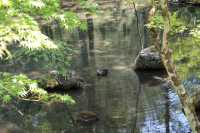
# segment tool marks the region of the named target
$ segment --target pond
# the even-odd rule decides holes
[[[16,107],[1,106],[0,111],[0,132],[5,133],[9,132],[16,133],[97,133],[186,133],[191,132],[186,118],[182,110],[179,99],[173,89],[155,78],[155,76],[162,77],[166,77],[166,75],[163,71],[151,72],[135,72],[132,68],[134,60],[141,49],[140,40],[137,29],[137,22],[132,10],[120,10],[114,10],[107,13],[102,13],[103,18],[96,17],[90,21],[89,32],[74,32],[71,38],[72,42],[78,47],[77,51],[73,58],[73,63],[72,68],[82,76],[91,86],[82,90],[69,93],[76,100],[76,104],[71,107],[60,104],[46,105],[30,102],[19,102]],[[78,124],[73,121],[81,111],[91,111],[96,113],[99,120],[91,124]],[[140,24],[139,24],[143,42],[147,47],[149,38],[147,29],[143,27],[147,16],[146,7],[138,12]],[[109,73],[107,77],[97,77],[95,71],[100,68],[105,68],[109,69]],[[66,32],[62,33],[62,39],[68,36]]]

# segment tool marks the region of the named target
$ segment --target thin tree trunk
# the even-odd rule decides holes
[[[186,116],[190,124],[193,133],[200,133],[200,130],[199,121],[195,111],[195,107],[193,102],[187,93],[184,87],[181,83],[176,71],[175,66],[173,63],[172,58],[172,52],[168,45],[168,34],[170,30],[170,23],[168,7],[168,0],[161,0],[162,16],[163,14],[164,22],[164,28],[162,44],[161,57],[167,72],[170,80],[171,80],[173,86],[174,86],[177,93],[179,97],[183,107],[186,114]]]

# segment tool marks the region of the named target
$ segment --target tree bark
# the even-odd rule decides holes
[[[162,16],[163,14],[164,22],[164,28],[162,41],[162,45],[161,54],[162,60],[168,74],[170,80],[175,89],[175,90],[179,97],[185,112],[187,118],[190,124],[193,133],[200,133],[200,126],[198,118],[195,111],[195,106],[193,102],[187,93],[185,88],[184,87],[181,83],[177,73],[176,70],[175,66],[172,59],[172,52],[168,45],[168,34],[170,30],[170,21],[169,17],[170,15],[168,9],[168,0],[161,0]]]

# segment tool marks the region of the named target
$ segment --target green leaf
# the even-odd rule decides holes
[[[3,96],[3,103],[9,103],[12,99],[10,95],[7,95]]]

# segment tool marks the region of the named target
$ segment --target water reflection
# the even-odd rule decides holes
[[[190,132],[187,120],[181,110],[180,101],[174,91],[166,85],[164,85],[158,80],[154,79],[155,75],[161,77],[165,74],[161,72],[153,72],[149,73],[145,72],[134,72],[132,69],[132,64],[141,47],[139,41],[136,24],[136,20],[133,15],[132,11],[126,11],[126,16],[124,11],[117,13],[117,18],[111,15],[108,22],[107,20],[93,19],[88,20],[88,33],[79,30],[79,38],[78,45],[80,46],[80,50],[78,54],[74,59],[73,69],[74,69],[82,75],[90,85],[90,86],[78,94],[71,94],[78,103],[73,107],[69,108],[65,105],[57,104],[51,106],[27,102],[18,104],[17,107],[24,115],[22,116],[15,110],[4,107],[0,108],[0,131],[8,130],[10,128],[15,131],[35,133],[140,133],[186,133]],[[83,125],[74,123],[74,120],[79,112],[88,110],[97,113],[100,120],[94,124],[88,125]],[[139,13],[141,24],[141,28],[144,31],[143,36],[147,46],[148,42],[145,38],[148,38],[147,29],[144,29],[143,25],[146,21],[145,9]],[[108,76],[103,78],[97,78],[96,73],[96,68],[109,68],[111,72]]]
[[[82,32],[79,28],[78,32],[79,30],[79,43],[81,44],[81,48],[80,52],[81,56],[82,59],[80,60],[82,60],[81,65],[81,66],[85,67],[83,66],[88,66],[89,62],[88,55],[87,40],[86,42],[87,37],[86,39],[86,34],[83,30]]]
[[[140,132],[147,133],[153,133],[157,132],[166,133],[177,132],[186,133],[191,132],[187,121],[181,110],[180,102],[174,91],[168,86],[163,84],[161,81],[154,79],[155,76],[163,77],[167,76],[162,72],[153,72],[149,73],[145,72],[139,72],[135,73],[131,68],[132,63],[139,49],[139,40],[137,35],[135,18],[131,18],[133,19],[132,23],[126,23],[123,21],[114,20],[111,22],[106,22],[102,23],[97,20],[94,21],[95,28],[94,33],[95,38],[94,42],[95,48],[92,55],[89,54],[89,59],[95,60],[94,64],[91,62],[86,66],[80,66],[81,63],[77,63],[76,69],[90,82],[92,83],[92,87],[87,90],[76,98],[78,102],[76,107],[74,110],[77,112],[85,110],[90,110],[96,112],[100,119],[100,121],[90,126],[84,127],[83,133],[89,132],[94,133],[136,133]],[[97,79],[95,75],[96,68],[100,68],[103,67],[110,68],[111,72],[109,76],[105,78]],[[78,62],[82,62],[81,54],[76,58]],[[127,27],[135,27],[130,29],[129,33],[127,35]],[[149,34],[144,33],[145,37]],[[146,28],[143,32],[147,32]]]

